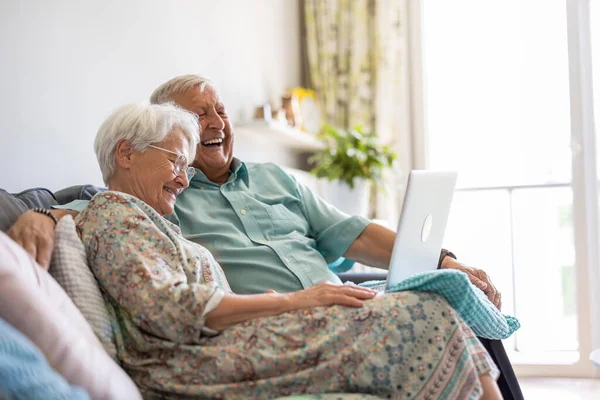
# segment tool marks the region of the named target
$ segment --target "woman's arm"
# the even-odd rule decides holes
[[[358,307],[366,300],[376,296],[374,291],[356,286],[322,283],[308,289],[288,294],[268,293],[257,295],[238,295],[227,293],[213,282],[204,284],[190,283],[183,272],[177,247],[137,206],[134,201],[113,192],[105,192],[95,196],[78,220],[91,268],[104,289],[134,321],[141,328],[156,335],[180,343],[197,343],[204,327],[216,330],[221,330],[240,322],[260,317],[276,315],[292,310],[337,304]]]
[[[227,294],[216,308],[207,314],[205,322],[206,326],[215,330],[222,330],[237,323],[256,318],[276,315],[286,312],[295,310],[322,306],[341,305],[353,307],[361,307],[364,301],[374,297],[377,293],[370,289],[352,285],[335,285],[328,282],[323,282],[310,288],[292,293],[282,294],[273,292],[255,295],[243,295]]]

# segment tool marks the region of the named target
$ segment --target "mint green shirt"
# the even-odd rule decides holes
[[[167,216],[169,220],[179,225],[184,236],[208,249],[223,268],[233,292],[241,294],[261,293],[268,289],[273,289],[279,292],[289,292],[303,289],[325,280],[341,284],[337,275],[327,265],[339,259],[370,222],[362,217],[351,217],[320,199],[310,189],[299,183],[290,175],[274,164],[246,164],[234,158],[231,176],[225,184],[220,185],[210,182],[199,169],[187,188],[178,196],[174,214]],[[66,206],[72,209],[82,209],[87,203],[75,201]]]

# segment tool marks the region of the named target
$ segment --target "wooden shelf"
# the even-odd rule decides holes
[[[258,120],[254,120],[249,122],[237,124],[233,127],[236,134],[251,135],[255,135],[271,141],[276,141],[279,145],[284,146],[298,152],[316,152],[324,147],[323,143],[317,140],[315,136],[307,133],[296,128],[288,126],[276,121]]]

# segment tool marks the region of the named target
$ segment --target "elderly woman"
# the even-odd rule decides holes
[[[175,397],[244,399],[269,398],[298,393],[368,393],[389,398],[455,399],[500,398],[494,378],[498,372],[483,347],[444,299],[432,293],[406,292],[378,297],[370,289],[323,283],[308,289],[288,294],[272,292],[256,295],[236,295],[231,291],[221,268],[206,249],[183,238],[177,226],[162,217],[172,212],[177,195],[186,187],[195,170],[187,166],[194,157],[199,138],[197,121],[193,115],[172,105],[158,105],[130,105],[119,109],[104,122],[97,135],[95,148],[103,176],[109,191],[96,195],[76,220],[92,269],[114,308],[118,323],[117,338],[119,356],[126,370],[143,390]]]

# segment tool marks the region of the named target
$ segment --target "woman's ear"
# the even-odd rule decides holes
[[[118,165],[123,168],[128,169],[131,167],[131,158],[134,152],[132,144],[129,140],[123,139],[117,143],[115,154],[115,160]]]

